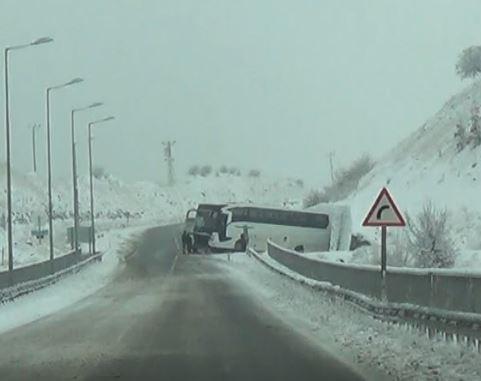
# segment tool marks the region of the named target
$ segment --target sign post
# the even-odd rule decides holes
[[[37,229],[32,230],[31,233],[34,237],[38,239],[40,245],[41,243],[43,238],[48,234],[48,230],[44,229],[42,229],[41,218],[39,215],[37,218],[37,222],[38,226]]]
[[[383,188],[376,199],[363,222],[362,226],[377,227],[381,227],[381,296],[383,300],[387,300],[386,285],[387,261],[387,227],[404,227],[406,224],[404,219],[387,188]]]

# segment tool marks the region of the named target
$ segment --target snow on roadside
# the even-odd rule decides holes
[[[346,359],[351,359],[364,371],[382,372],[388,379],[407,380],[481,380],[481,367],[480,354],[469,348],[454,343],[444,342],[441,338],[431,339],[414,329],[381,322],[362,312],[348,303],[331,298],[322,293],[301,285],[270,270],[253,258],[241,254],[231,255],[231,260],[227,261],[226,256],[218,256],[212,259],[217,261],[218,265],[231,274],[232,279],[258,297],[263,305],[324,347]],[[265,255],[265,260],[284,271],[290,271]],[[371,374],[367,379],[371,380],[376,378]]]
[[[181,221],[187,210],[202,202],[254,202],[271,205],[299,206],[304,192],[303,186],[292,179],[277,179],[266,176],[255,178],[226,175],[206,177],[191,177],[171,187],[167,187],[150,182],[125,183],[111,176],[95,180],[96,204],[96,225],[98,233],[121,227],[163,223],[167,221]],[[14,173],[15,192],[13,196],[14,226],[13,232],[14,246],[14,268],[49,259],[49,247],[47,237],[40,243],[32,237],[31,230],[38,228],[38,216],[42,230],[47,228],[45,186],[43,177]],[[72,225],[71,187],[69,178],[57,181],[54,188],[54,248],[56,256],[65,254],[71,249],[66,237],[66,228]],[[90,225],[88,180],[82,176],[79,180],[80,214],[81,224]],[[0,213],[0,271],[8,268],[6,253],[4,214]],[[0,162],[0,182],[4,176],[4,165]],[[0,210],[4,205],[4,200],[0,198]]]
[[[145,226],[125,229],[112,230],[99,240],[99,245],[105,249],[102,262],[91,264],[77,273],[65,277],[55,284],[16,299],[0,306],[0,334],[57,312],[62,309],[67,307],[94,293],[109,283],[119,267],[119,258],[121,243],[134,238],[147,228]]]
[[[380,266],[380,259],[381,257],[379,245],[374,245],[369,247],[367,246],[359,248],[354,251],[337,251],[296,253],[310,259],[329,262],[350,264],[355,266],[359,265]],[[455,265],[451,268],[445,269],[446,272],[463,272],[469,274],[481,274],[481,250],[461,250],[456,257]],[[412,267],[391,265],[391,260],[401,262],[399,258],[390,257],[391,252],[388,247],[388,267],[398,270],[405,269],[409,271],[416,271],[417,269]],[[431,269],[419,269],[422,271],[428,271]]]

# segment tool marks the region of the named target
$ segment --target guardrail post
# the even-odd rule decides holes
[[[473,278],[471,277],[469,277],[467,283],[467,297],[470,302],[469,308],[470,310],[470,312],[475,312],[475,297],[473,291]]]
[[[431,272],[429,273],[430,281],[430,295],[429,306],[434,306],[435,292],[434,274]]]
[[[387,301],[386,277],[387,267],[387,230],[386,226],[382,226],[381,229],[381,297],[382,301]]]

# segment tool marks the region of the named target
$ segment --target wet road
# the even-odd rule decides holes
[[[207,381],[226,380],[362,380],[358,375],[327,353],[314,346],[266,310],[245,291],[239,290],[210,258],[194,256],[179,256],[174,240],[179,234],[177,227],[156,228],[146,233],[136,253],[119,272],[111,284],[95,294],[56,314],[0,335],[0,380],[203,380]]]

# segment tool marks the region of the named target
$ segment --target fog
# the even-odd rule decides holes
[[[45,175],[45,88],[78,77],[85,77],[85,82],[54,93],[52,99],[52,132],[55,177],[70,175],[70,110],[97,101],[105,102],[105,106],[76,115],[80,174],[86,174],[86,125],[89,121],[115,114],[116,121],[98,127],[95,136],[95,161],[122,179],[163,181],[166,177],[161,141],[176,140],[174,151],[177,175],[183,175],[190,164],[236,165],[245,169],[256,168],[274,175],[299,177],[318,185],[329,180],[328,152],[335,151],[334,166],[344,166],[364,152],[379,156],[424,122],[456,91],[466,85],[456,77],[454,68],[459,52],[466,47],[479,43],[481,34],[481,3],[477,0],[433,0],[415,1],[363,0],[283,1],[279,0],[249,1],[81,0],[0,0],[0,47],[21,44],[43,36],[52,36],[54,43],[13,52],[10,57],[11,114],[13,166],[21,172],[31,171],[31,147],[29,126],[36,122],[42,124],[39,135],[39,174]],[[2,75],[1,112],[2,121],[4,97]],[[4,146],[0,153],[3,161]]]

